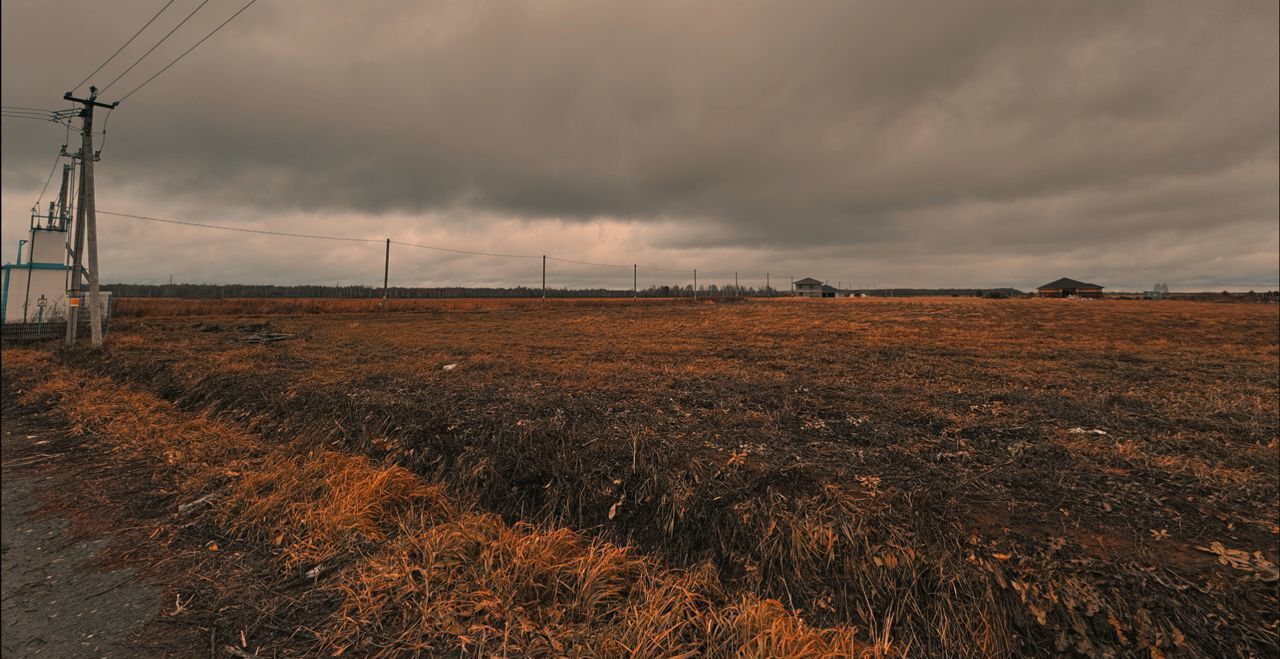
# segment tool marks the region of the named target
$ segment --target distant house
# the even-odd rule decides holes
[[[823,282],[815,279],[806,277],[806,278],[794,282],[795,295],[807,297],[823,297]]]
[[[818,280],[811,278],[805,278],[794,282],[795,294],[802,297],[827,298],[832,298],[839,297],[841,291],[838,288],[830,286]]]
[[[1065,277],[1038,287],[1038,297],[1049,298],[1079,297],[1084,298],[1101,298],[1103,287],[1096,284],[1082,282]]]

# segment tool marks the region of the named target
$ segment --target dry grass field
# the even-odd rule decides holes
[[[325,565],[330,585],[322,604],[295,612],[314,646],[363,655],[401,652],[617,655],[793,655],[1023,656],[1028,654],[1266,656],[1277,651],[1280,472],[1280,322],[1275,305],[962,299],[786,300],[722,303],[598,301],[416,301],[380,314],[364,301],[222,304],[220,316],[169,301],[122,300],[106,352],[7,350],[6,393],[20,380],[26,406],[50,406],[78,432],[100,436],[121,460],[154,460],[183,502],[214,494],[207,521],[248,546],[265,547],[286,572]],[[262,331],[289,335],[271,344],[246,340]],[[76,390],[98,392],[97,404],[72,403]]]

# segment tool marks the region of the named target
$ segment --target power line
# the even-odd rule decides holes
[[[17,106],[0,106],[0,109],[16,111],[25,111],[41,113],[51,113],[55,110],[44,108],[36,108]]]
[[[6,118],[25,119],[54,123],[56,124],[69,126],[69,119],[61,119],[51,116],[38,116],[18,114],[12,114],[8,112],[2,112],[0,115]]]
[[[145,81],[119,99],[123,101],[162,74],[211,37],[255,3],[257,0],[250,0],[244,6],[194,45],[156,73]]]
[[[73,93],[99,72],[128,46],[172,4],[175,0],[169,0],[164,6],[118,49],[91,73],[71,89]]]
[[[105,147],[107,132],[107,124],[114,108],[108,108],[103,120],[102,129],[100,133],[102,140],[97,149],[99,154]]]
[[[70,129],[71,129],[69,120],[65,122],[66,132],[62,146],[55,158],[49,174],[39,196],[38,197],[36,203],[37,210],[45,195],[51,182],[53,176],[62,157],[66,147],[69,142]]]
[[[60,161],[62,156],[60,151],[54,160],[53,165],[36,203],[37,209],[38,211],[39,204],[43,201],[43,197],[47,191],[49,185]]]
[[[223,226],[177,220],[166,219],[100,210],[96,210],[97,214],[102,214],[130,219],[196,227],[258,234],[326,240],[371,243],[382,243],[383,239],[373,239],[306,234]]]
[[[529,255],[515,254],[495,253],[447,248],[425,245],[408,243],[392,240],[392,244],[422,249],[463,254],[509,258],[534,259],[540,259],[541,255]]]
[[[613,268],[622,268],[629,269],[633,267],[633,265],[610,264],[582,261],[552,256],[547,256],[548,260],[589,266]]]
[[[203,0],[193,11],[184,18],[155,44],[124,71],[104,87],[100,92],[104,92],[109,88],[135,68],[140,62],[148,56],[202,8],[210,0]]]
[[[662,272],[677,273],[685,274],[689,273],[693,269],[678,269],[654,267],[643,265],[636,265],[637,269]]]
[[[307,234],[227,226],[114,212],[97,209],[96,213],[122,218],[218,230],[288,237],[364,243],[383,243],[386,239],[361,238],[314,234]],[[502,253],[451,248],[400,241],[390,240],[391,244],[419,249],[468,255],[536,260],[543,258],[542,255]],[[599,263],[546,255],[547,260],[590,266],[617,268],[635,268],[653,271],[686,274],[692,269],[677,269],[638,265],[627,265]],[[710,275],[733,276],[734,273],[725,273],[705,272]]]

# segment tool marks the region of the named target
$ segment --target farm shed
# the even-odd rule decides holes
[[[1097,284],[1087,283],[1064,277],[1060,279],[1038,287],[1038,297],[1049,298],[1079,297],[1084,298],[1101,298],[1103,287]]]

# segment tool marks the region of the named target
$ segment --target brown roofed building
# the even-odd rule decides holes
[[[799,296],[812,297],[823,297],[822,292],[823,282],[815,279],[807,277],[794,282],[795,294]]]
[[[1096,284],[1082,282],[1065,277],[1038,287],[1038,297],[1047,298],[1064,298],[1069,297],[1092,298],[1101,298],[1103,287]]]

